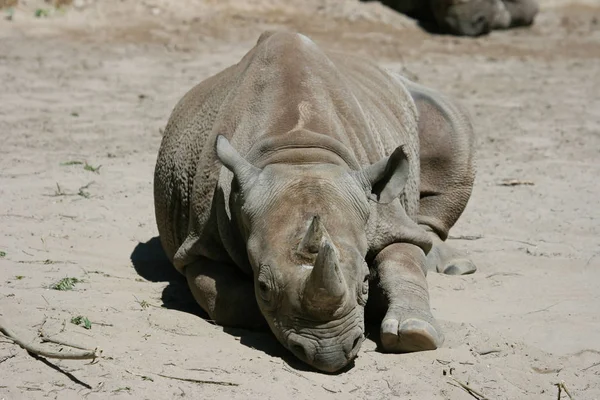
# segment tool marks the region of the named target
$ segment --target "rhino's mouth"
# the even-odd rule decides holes
[[[293,327],[284,330],[282,337],[284,345],[297,357],[306,363],[324,372],[335,372],[343,368],[351,362],[357,355],[364,339],[364,320],[362,307],[355,307],[343,317],[337,320],[325,323],[312,321],[299,318],[293,318]]]

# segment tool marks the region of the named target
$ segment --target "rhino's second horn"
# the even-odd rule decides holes
[[[312,220],[307,232],[300,244],[298,250],[301,252],[306,252],[314,254],[318,253],[320,248],[321,242],[323,238],[324,228],[322,224],[318,215],[315,215]]]

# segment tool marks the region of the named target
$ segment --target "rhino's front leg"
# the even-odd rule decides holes
[[[235,267],[207,259],[202,259],[187,266],[185,271],[188,284],[195,299],[216,324],[223,326],[246,328],[257,328],[266,326],[266,322],[260,311],[255,297],[252,279],[245,276]]]
[[[437,349],[444,341],[443,335],[430,310],[428,289],[426,279],[426,257],[422,250],[414,245],[403,243],[397,243],[387,247],[376,256],[373,266],[377,272],[373,296],[376,305],[381,313],[385,312],[381,325],[380,333],[382,346],[384,351],[398,353]]]

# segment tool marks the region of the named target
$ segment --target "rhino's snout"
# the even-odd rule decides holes
[[[305,362],[318,369],[325,372],[336,372],[345,366],[356,357],[364,338],[362,329],[358,328],[341,339],[336,338],[326,339],[316,341],[299,335],[293,335],[288,341],[288,348],[299,358]]]

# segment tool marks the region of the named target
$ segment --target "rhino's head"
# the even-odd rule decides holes
[[[360,171],[352,171],[339,165],[329,164],[270,164],[260,170],[240,156],[224,137],[219,136],[217,143],[217,156],[235,176],[235,184],[232,188],[231,211],[246,241],[248,257],[254,273],[256,299],[265,318],[279,341],[299,358],[318,369],[329,372],[337,371],[346,365],[356,356],[364,337],[364,307],[367,301],[369,271],[365,258],[368,249],[366,233],[370,198],[382,202],[390,202],[401,194],[408,175],[408,163],[402,148],[398,148],[392,155]]]

